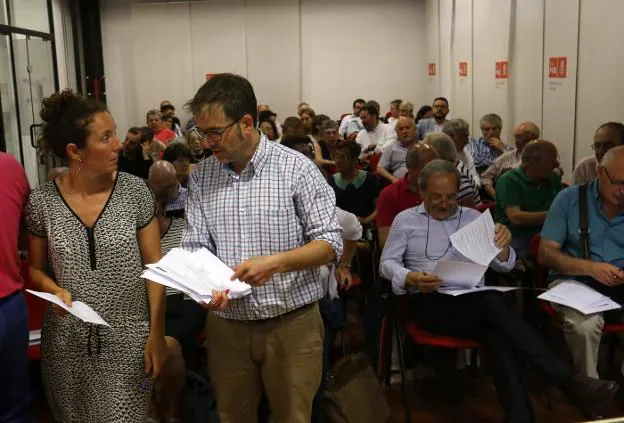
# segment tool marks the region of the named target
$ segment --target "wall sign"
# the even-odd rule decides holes
[[[495,79],[508,79],[508,61],[497,61],[495,65]]]
[[[567,78],[567,57],[549,57],[549,78],[559,78],[563,79]]]
[[[429,63],[428,66],[428,76],[436,76],[436,64],[434,63]]]
[[[468,76],[468,66],[467,62],[459,62],[459,76],[462,78],[464,78]]]

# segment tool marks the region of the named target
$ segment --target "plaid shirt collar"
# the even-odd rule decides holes
[[[234,177],[239,177],[243,174],[247,172],[253,172],[254,175],[259,176],[266,163],[268,154],[267,153],[269,139],[260,131],[260,139],[255,151],[250,161],[246,167],[240,175],[236,174],[229,163],[224,165],[223,164],[223,169],[229,174]]]

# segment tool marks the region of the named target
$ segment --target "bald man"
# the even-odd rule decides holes
[[[482,174],[481,178],[482,184],[486,192],[492,199],[496,199],[496,194],[495,185],[502,174],[511,169],[518,168],[521,164],[521,157],[522,151],[528,142],[539,139],[540,131],[537,125],[531,122],[524,122],[517,126],[514,131],[515,148],[500,155],[488,169]]]
[[[557,148],[550,141],[540,140],[530,142],[523,148],[520,166],[508,171],[499,178],[496,191],[496,221],[510,228],[512,235],[512,245],[519,259],[527,259],[530,255],[530,245],[532,237],[540,232],[547,217],[548,211],[554,199],[562,188],[561,178],[554,170],[559,167]]]
[[[407,152],[405,159],[405,165],[407,173],[396,182],[382,190],[377,202],[377,210],[376,223],[378,228],[379,240],[379,246],[383,248],[389,232],[390,227],[395,217],[401,212],[409,208],[414,207],[423,202],[418,187],[418,181],[422,168],[431,161],[438,158],[438,154],[430,145],[424,144],[414,144]]]
[[[416,144],[416,126],[413,119],[401,116],[395,121],[395,128],[397,136],[397,142],[393,142],[385,146],[382,150],[382,155],[378,164],[377,170],[377,174],[391,183],[396,182],[408,172],[405,164],[407,151]]]
[[[159,197],[168,199],[165,205],[165,211],[168,216],[180,217],[184,217],[184,213],[187,191],[176,179],[176,174],[175,167],[169,162],[165,160],[161,160],[156,162],[150,167],[147,181],[149,186],[154,193],[157,204],[159,201]]]

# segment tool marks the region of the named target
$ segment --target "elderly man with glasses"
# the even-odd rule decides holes
[[[587,184],[588,258],[586,259],[584,243],[581,237],[580,224],[579,193],[582,186],[574,186],[561,192],[554,201],[550,209],[541,234],[542,239],[539,247],[540,261],[553,270],[550,277],[554,285],[560,281],[573,279],[584,283],[620,303],[624,302],[624,212],[624,145],[610,149],[603,157],[597,169],[597,178]],[[586,315],[568,307],[556,306],[562,318],[565,338],[569,346],[576,370],[591,377],[598,377],[597,368],[598,352],[605,320],[613,319],[622,320],[621,311]],[[621,371],[624,373],[624,362]]]
[[[578,163],[573,172],[572,179],[572,185],[578,185],[587,183],[596,178],[598,165],[607,151],[616,146],[624,144],[624,124],[617,122],[608,122],[599,126],[594,135],[594,141],[591,146],[596,154],[583,159]]]

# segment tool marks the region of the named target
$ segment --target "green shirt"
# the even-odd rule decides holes
[[[530,237],[541,231],[541,226],[515,226],[511,224],[505,211],[509,207],[518,206],[522,211],[529,212],[541,212],[548,211],[552,203],[558,192],[562,189],[561,177],[553,171],[550,182],[546,185],[539,185],[529,179],[525,173],[524,169],[521,165],[520,167],[505,172],[498,180],[496,186],[496,221],[510,228],[513,236]]]

